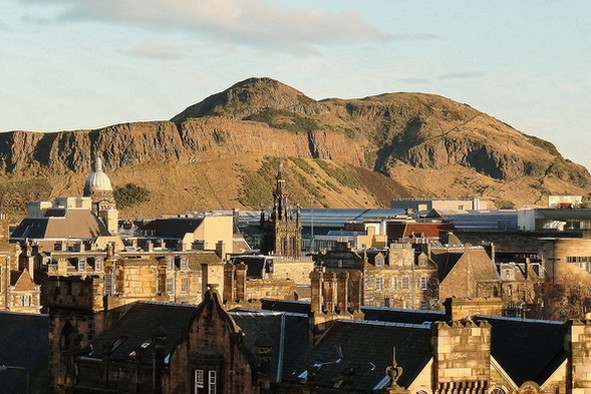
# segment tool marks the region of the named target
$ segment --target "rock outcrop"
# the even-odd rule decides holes
[[[168,121],[140,122],[115,125],[101,129],[46,133],[18,131],[0,133],[0,182],[15,182],[21,179],[46,178],[53,188],[52,194],[67,193],[75,194],[83,176],[90,170],[95,155],[100,155],[116,186],[118,178],[123,182],[136,182],[149,188],[154,196],[169,195],[176,210],[241,206],[256,208],[252,202],[258,196],[243,196],[258,190],[248,185],[255,173],[271,179],[270,172],[260,170],[273,157],[293,158],[294,182],[300,184],[298,194],[303,201],[313,199],[326,206],[356,206],[387,205],[390,198],[405,196],[481,197],[531,204],[536,203],[544,193],[590,193],[591,177],[585,168],[563,158],[551,143],[525,134],[498,120],[467,105],[434,95],[414,93],[393,93],[359,99],[328,99],[317,101],[290,87],[268,78],[250,78],[189,107]],[[174,190],[175,181],[191,186],[199,198],[184,186],[186,193]],[[156,203],[152,201],[137,209],[158,213]],[[345,180],[344,174],[348,174],[356,180]],[[155,176],[157,171],[164,171],[163,177]]]

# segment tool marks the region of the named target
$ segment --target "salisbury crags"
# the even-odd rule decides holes
[[[492,199],[501,205],[538,203],[545,193],[590,193],[591,179],[586,169],[563,158],[551,143],[522,133],[502,122],[469,106],[435,95],[412,93],[393,93],[359,99],[328,99],[317,101],[290,87],[269,78],[250,78],[189,107],[168,121],[126,123],[95,130],[42,133],[17,131],[0,134],[0,187],[14,196],[0,202],[8,209],[23,209],[19,199],[80,193],[85,174],[89,172],[94,155],[100,155],[116,187],[131,181],[151,191],[150,201],[128,209],[128,215],[141,210],[146,214],[202,209],[242,207],[264,208],[270,201],[270,183],[279,157],[284,156],[292,200],[308,206],[312,199],[320,206],[386,206],[391,198],[415,196],[462,197],[481,196]]]

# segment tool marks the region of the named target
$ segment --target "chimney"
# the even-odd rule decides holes
[[[234,290],[235,286],[234,279],[234,264],[229,261],[224,264],[224,276],[223,299],[223,304],[235,302],[235,297]]]
[[[236,301],[239,303],[246,301],[246,283],[247,265],[242,262],[235,267],[235,282],[236,288],[235,293]]]
[[[323,289],[323,295],[325,311],[329,314],[335,314],[336,294],[335,288],[336,286],[336,274],[333,272],[328,272],[324,274]]]
[[[148,240],[147,243],[147,251],[149,252],[153,252],[154,248],[153,250],[153,244],[151,240]]]
[[[337,313],[341,314],[347,311],[348,303],[348,286],[349,274],[346,272],[338,272],[337,275]]]
[[[525,264],[524,275],[526,281],[527,281],[529,277],[530,263],[530,258],[526,258],[525,260]]]
[[[493,263],[495,263],[496,259],[496,252],[495,245],[492,241],[490,244],[490,257]]]
[[[322,312],[322,272],[315,268],[309,275],[311,282],[311,313],[315,315]]]
[[[226,255],[226,247],[225,243],[221,240],[219,240],[216,244],[216,253],[219,257],[221,260],[225,259]]]
[[[359,271],[352,271],[350,274],[350,279],[351,285],[349,291],[349,302],[351,306],[352,311],[353,315],[361,313],[362,295],[362,273]]]

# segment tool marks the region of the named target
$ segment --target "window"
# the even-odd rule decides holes
[[[216,392],[216,371],[212,370],[208,372],[209,378],[209,388],[208,393],[211,394],[215,394]]]
[[[421,303],[421,309],[425,310],[429,309],[429,306],[428,301],[424,300],[422,300]]]
[[[188,270],[188,259],[186,257],[182,257],[181,260],[181,270]]]
[[[81,271],[85,271],[86,269],[86,259],[84,258],[80,258],[78,264],[78,270]]]
[[[171,258],[167,258],[167,269],[169,270],[173,270],[174,268],[173,260]]]
[[[418,261],[419,262],[419,266],[423,267],[427,265],[427,257],[423,254],[419,256]]]
[[[507,269],[505,271],[505,279],[510,279],[510,271],[511,270]]]
[[[463,211],[464,209],[464,205],[459,205],[458,208],[459,211]]]
[[[104,287],[104,294],[108,296],[109,295],[113,295],[114,293],[113,280],[114,273],[112,272],[110,273],[105,273],[104,278],[104,283],[105,281]]]
[[[96,259],[95,264],[95,271],[102,271],[103,269],[103,263],[102,259]]]
[[[198,370],[198,369],[194,371],[194,392],[198,394],[199,390],[204,388],[204,371],[202,370]]]
[[[379,267],[383,266],[384,261],[383,260],[383,256],[379,254],[375,257],[375,265]]]
[[[423,291],[428,289],[428,278],[426,277],[421,277],[421,287],[420,287]]]
[[[409,290],[409,278],[408,276],[404,276],[402,279],[402,290]]]
[[[18,296],[17,297],[17,306],[30,306],[31,304],[31,296],[29,295],[20,295]]]
[[[505,390],[501,389],[503,388],[496,387],[491,390],[491,394],[506,394]]]
[[[377,291],[381,291],[383,288],[383,279],[382,277],[378,277],[377,279],[376,277],[376,289]]]
[[[397,279],[398,278],[394,277],[392,279],[392,289],[393,291],[397,291],[398,283]]]
[[[187,294],[189,290],[189,279],[187,278],[182,278],[181,281],[181,293],[183,294]]]
[[[172,278],[166,278],[166,292],[170,294],[174,292],[174,279]]]

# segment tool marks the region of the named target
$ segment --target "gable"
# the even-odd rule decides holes
[[[14,285],[14,290],[17,291],[34,291],[35,289],[35,284],[27,269],[24,269],[20,274],[18,278],[18,279]]]

